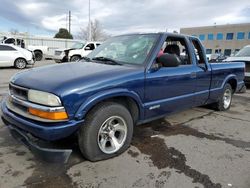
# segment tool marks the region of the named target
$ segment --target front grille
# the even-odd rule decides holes
[[[17,86],[13,84],[9,84],[9,86],[10,94],[15,96],[15,97],[20,99],[23,100],[28,100],[28,89],[18,86]]]
[[[60,56],[62,52],[63,51],[55,51],[55,55]]]

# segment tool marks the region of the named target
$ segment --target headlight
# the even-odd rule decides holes
[[[35,103],[42,104],[48,106],[61,106],[61,102],[59,98],[55,95],[50,93],[34,90],[29,90],[28,93],[28,100]]]

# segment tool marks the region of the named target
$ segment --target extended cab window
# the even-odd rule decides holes
[[[204,64],[206,63],[202,49],[202,47],[198,40],[196,39],[190,39],[190,40],[193,45],[195,51],[196,57],[198,64]]]
[[[165,42],[160,51],[158,56],[159,56],[165,53],[172,54],[174,54],[180,57],[182,66],[183,65],[190,65],[191,63],[188,49],[187,44],[187,43],[184,37],[174,37],[170,36],[172,37],[167,37],[167,38]]]

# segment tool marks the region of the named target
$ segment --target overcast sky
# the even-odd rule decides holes
[[[206,25],[236,23],[250,22],[250,0],[218,0],[216,1],[210,0],[126,0],[91,0],[91,20],[98,19],[107,33],[114,35],[131,32],[153,32],[177,29],[184,27],[202,26]],[[72,33],[76,35],[79,31],[80,27],[86,27],[88,23],[88,0],[66,0],[68,1],[59,0],[0,0],[0,32],[7,31],[11,29],[17,29],[21,32],[28,32],[32,34],[45,35],[54,35],[59,28],[66,27],[66,19],[68,11],[71,10],[72,14]]]

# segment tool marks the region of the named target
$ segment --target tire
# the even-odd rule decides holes
[[[27,64],[26,60],[22,58],[19,58],[15,60],[14,64],[15,68],[20,69],[24,69],[25,68]]]
[[[225,111],[229,109],[231,105],[232,100],[233,92],[231,85],[227,83],[224,87],[223,92],[223,93],[220,98],[218,102],[216,104],[215,102],[214,108],[215,106],[216,110],[221,111]]]
[[[72,62],[76,62],[80,60],[82,58],[79,56],[75,55],[71,57],[70,61]]]
[[[36,61],[41,61],[43,58],[43,53],[40,51],[34,51]]]
[[[106,159],[114,157],[124,152],[130,145],[132,139],[133,133],[133,120],[131,115],[127,108],[120,104],[112,102],[104,102],[97,106],[92,109],[87,116],[84,125],[81,126],[78,132],[78,141],[81,152],[85,158],[91,161],[97,161]]]

